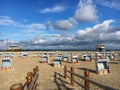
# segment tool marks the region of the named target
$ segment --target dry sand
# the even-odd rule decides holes
[[[52,61],[54,57],[49,58],[50,60],[49,64],[46,64],[40,63],[41,59],[40,57],[34,57],[35,52],[29,52],[28,51],[29,55],[27,59],[23,59],[19,56],[19,52],[14,52],[15,55],[12,59],[11,57],[12,63],[12,70],[8,71],[0,71],[0,90],[9,90],[10,86],[16,83],[21,83],[24,85],[26,81],[27,72],[31,72],[34,67],[39,66],[39,77],[37,81],[38,84],[37,89],[38,90],[73,90],[71,89],[78,90],[84,90],[81,86],[85,85],[84,84],[84,80],[77,77],[75,77],[75,80],[80,83],[79,84],[75,84],[75,86],[70,86],[70,79],[68,78],[65,80],[57,74],[54,73],[58,73],[62,75],[63,75],[63,67],[56,67],[55,67],[52,65],[53,61]],[[92,62],[87,62],[79,60],[79,63],[77,64],[73,64],[65,62],[62,62],[62,64],[63,66],[66,65],[69,70],[71,66],[75,68],[75,73],[82,75],[84,75],[84,69],[88,69],[91,71],[90,76],[91,79],[102,83],[118,89],[120,90],[120,64],[116,64],[116,60],[118,60],[118,58],[117,58],[113,61],[109,62],[110,70],[110,74],[100,75],[95,73],[96,68],[95,67],[95,63],[93,59]],[[93,85],[91,85],[91,90],[103,90]],[[77,52],[77,55],[81,56],[81,52]],[[4,58],[0,58],[1,61]],[[115,52],[116,53],[116,57],[117,57],[117,53]],[[67,53],[69,52],[65,52],[63,53]],[[94,58],[94,53],[93,56]]]

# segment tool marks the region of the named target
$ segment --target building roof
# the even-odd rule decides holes
[[[9,50],[18,50],[23,49],[19,46],[10,46],[6,49]]]
[[[105,48],[105,45],[96,45],[97,48]]]

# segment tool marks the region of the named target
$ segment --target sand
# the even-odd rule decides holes
[[[78,64],[73,64],[66,62],[62,62],[62,66],[60,67],[54,67],[53,65],[53,61],[54,57],[50,57],[49,60],[49,64],[40,63],[41,59],[40,57],[35,57],[35,52],[28,52],[29,54],[28,58],[24,59],[21,58],[19,52],[13,52],[15,57],[11,58],[12,62],[12,69],[8,71],[0,71],[0,90],[9,90],[11,85],[18,83],[22,83],[22,85],[24,85],[26,81],[26,77],[28,72],[32,72],[33,68],[34,68],[37,66],[39,66],[39,76],[37,82],[38,83],[37,90],[84,90],[81,86],[85,85],[83,79],[76,77],[75,78],[76,81],[80,83],[79,84],[75,84],[75,86],[71,86],[70,84],[70,80],[69,78],[65,79],[61,76],[59,75],[63,75],[63,69],[64,65],[66,65],[68,70],[70,70],[70,67],[74,67],[75,71],[75,73],[79,74],[84,76],[84,69],[88,69],[91,71],[90,76],[91,79],[102,83],[108,85],[112,87],[120,90],[120,64],[116,64],[117,61],[115,60],[118,60],[117,56],[117,52],[115,52],[116,54],[116,59],[112,61],[109,62],[110,72],[109,74],[100,75],[95,73],[96,67],[95,69],[95,64],[94,55],[93,53],[93,58],[92,62],[86,62],[81,60],[80,59]],[[94,85],[91,84],[91,90],[103,90],[98,87]],[[81,54],[81,50],[80,52],[76,52],[79,57]],[[1,57],[0,60],[1,60],[5,57]],[[64,53],[70,53],[68,52],[61,52]],[[68,75],[69,76],[70,76],[69,72]],[[3,53],[2,51],[1,53]],[[56,74],[57,73],[59,74]]]

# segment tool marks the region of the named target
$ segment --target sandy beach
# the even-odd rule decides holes
[[[80,83],[78,86],[78,84],[75,84],[75,86],[71,86],[70,84],[70,80],[68,77],[65,81],[63,78],[56,74],[56,73],[60,73],[58,74],[63,75],[63,69],[64,65],[66,65],[68,70],[70,70],[70,67],[74,67],[75,71],[75,73],[79,74],[84,76],[84,71],[85,69],[89,69],[91,71],[90,76],[91,79],[102,83],[112,87],[120,90],[120,64],[116,64],[116,63],[118,59],[117,51],[115,52],[116,56],[115,60],[111,61],[110,60],[108,64],[110,68],[110,72],[109,74],[99,75],[101,74],[96,74],[95,69],[96,71],[95,62],[95,57],[93,52],[92,57],[92,62],[86,62],[79,59],[78,64],[74,64],[67,62],[62,62],[62,66],[60,67],[54,67],[53,64],[54,57],[50,57],[49,59],[49,63],[48,64],[42,63],[40,63],[41,59],[41,57],[35,57],[35,52],[31,51],[27,52],[29,53],[28,58],[22,59],[24,58],[21,58],[19,52],[13,52],[15,57],[11,58],[12,64],[12,69],[7,71],[0,71],[0,90],[9,90],[11,85],[15,84],[16,83],[22,83],[22,85],[24,85],[26,81],[27,72],[32,72],[33,68],[37,66],[39,66],[39,76],[37,82],[38,83],[37,90],[84,90],[80,85],[84,85],[84,83],[83,79],[76,77],[75,78],[76,81]],[[103,90],[98,87],[94,86],[96,85],[91,85],[91,90]],[[82,51],[73,51],[76,52],[78,56],[80,56]],[[0,60],[4,59],[4,57],[0,57]],[[61,53],[70,53],[66,51],[64,52]],[[0,53],[4,53],[2,52],[0,52]],[[0,64],[1,66],[1,62]]]

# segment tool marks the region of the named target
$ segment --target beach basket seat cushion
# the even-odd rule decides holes
[[[42,61],[48,61],[48,57],[42,57]]]
[[[108,65],[107,64],[107,60],[106,59],[104,60],[100,60],[98,61],[97,59],[97,68],[98,70],[102,70],[107,69]]]
[[[11,66],[11,61],[9,60],[2,60],[2,68],[6,68]]]

